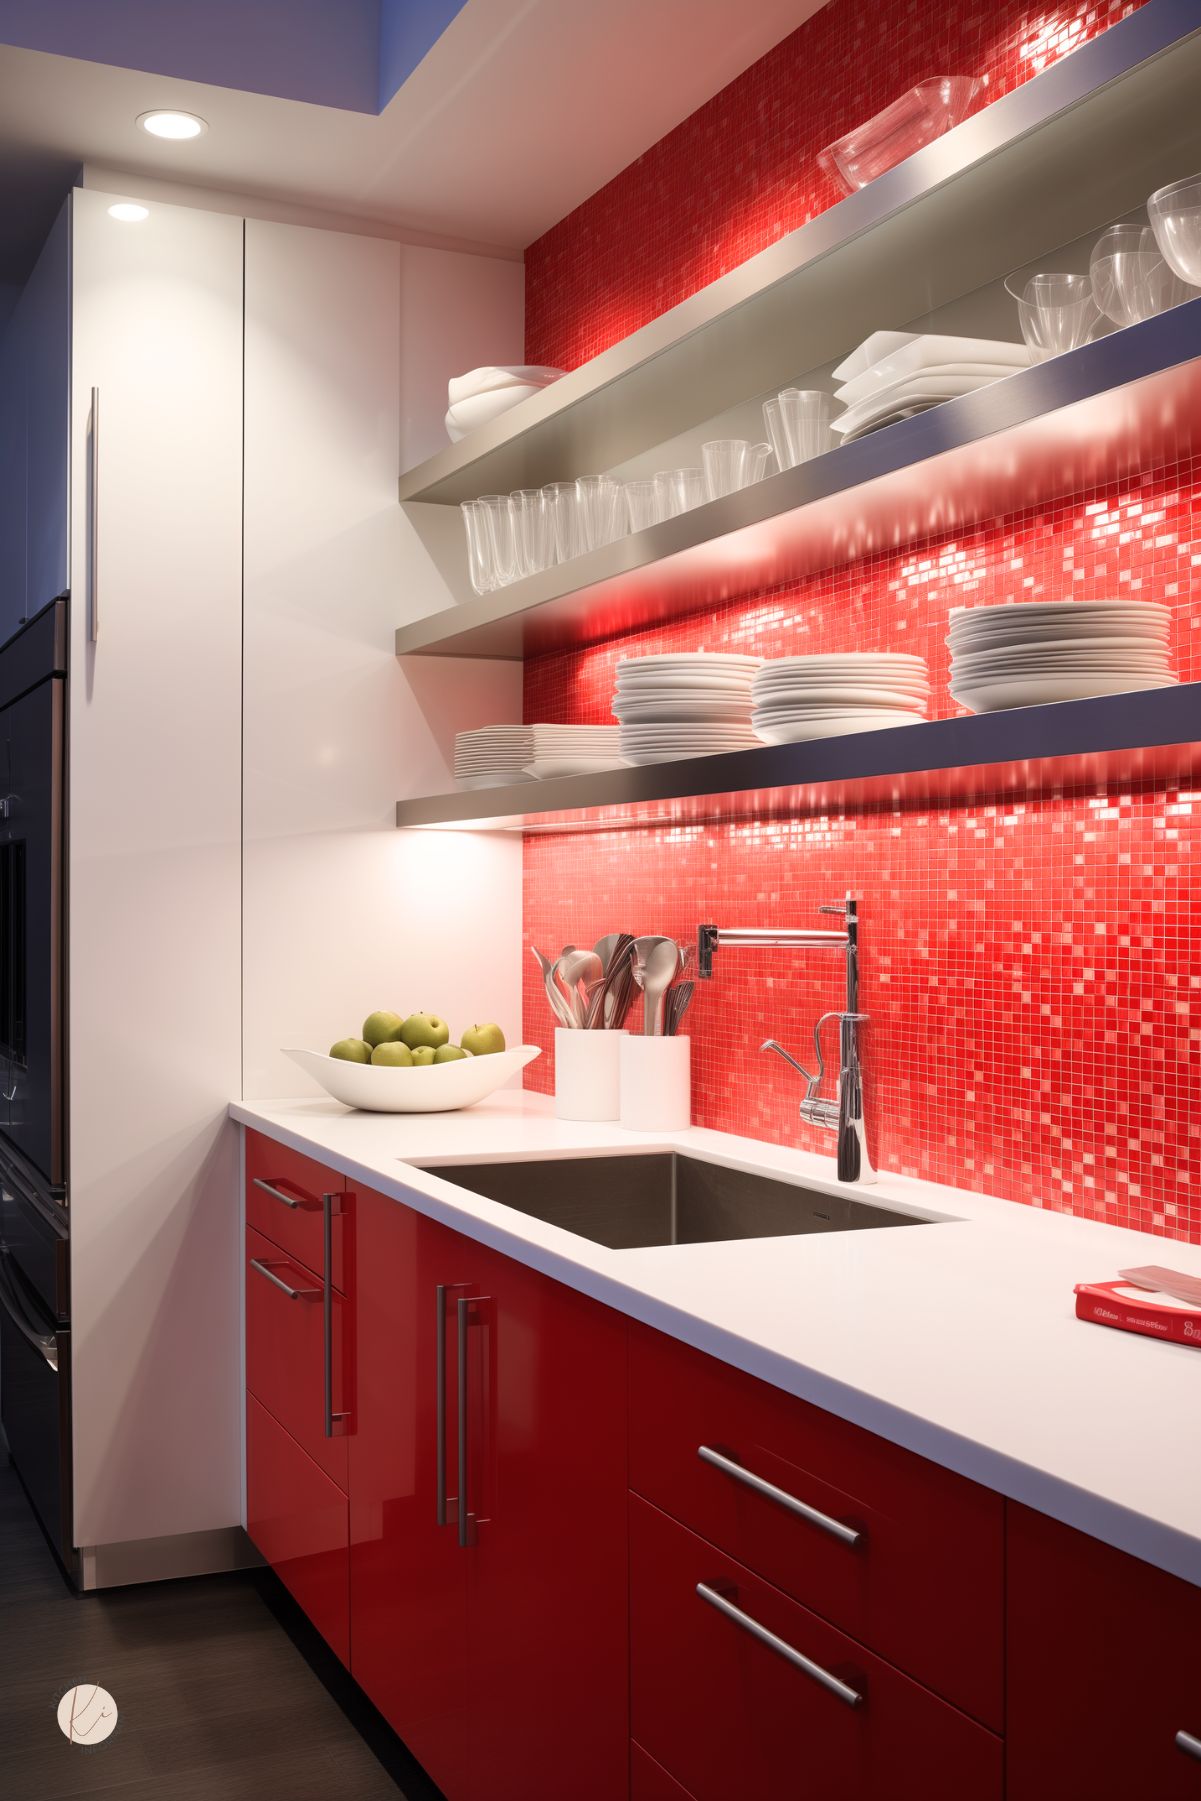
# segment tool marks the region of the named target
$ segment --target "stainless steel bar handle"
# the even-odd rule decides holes
[[[1194,1735],[1182,1729],[1175,1736],[1175,1747],[1191,1758],[1201,1762],[1201,1738]]]
[[[701,1444],[696,1452],[700,1459],[848,1546],[858,1545],[863,1535],[860,1530],[849,1526],[802,1501],[709,1446]]]
[[[94,385],[91,389],[91,440],[90,477],[90,641],[94,644],[98,643],[100,628],[99,540],[100,406],[100,389]]]
[[[290,1196],[274,1185],[264,1179],[255,1177],[252,1184],[292,1210],[315,1210],[318,1203],[314,1201]]]
[[[335,1412],[333,1405],[333,1328],[332,1225],[334,1209],[340,1202],[340,1196],[328,1192],[322,1198],[323,1222],[323,1371],[324,1435],[327,1439],[335,1436],[335,1428],[343,1423],[347,1417],[346,1412]]]
[[[315,1299],[322,1295],[322,1289],[314,1287],[310,1288],[296,1288],[283,1281],[264,1260],[252,1259],[250,1266],[280,1290],[290,1299]],[[286,1262],[282,1267],[287,1267]]]
[[[715,1589],[704,1583],[697,1583],[695,1592],[704,1601],[850,1707],[857,1707],[864,1703],[864,1695],[804,1655],[743,1611]]]
[[[467,1355],[471,1300],[461,1296],[457,1301],[458,1413],[457,1419],[459,1491],[457,1514],[459,1548],[467,1548],[470,1543],[470,1511],[468,1465],[468,1362]]]
[[[0,1304],[24,1339],[39,1353],[45,1362],[54,1372],[58,1373],[58,1357],[57,1336],[40,1333],[20,1306],[16,1292],[11,1290],[7,1276],[3,1272],[3,1263],[0,1261]]]

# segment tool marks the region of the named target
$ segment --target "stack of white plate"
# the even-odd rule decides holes
[[[834,371],[845,379],[834,395],[848,409],[833,420],[830,428],[846,442],[965,394],[1030,365],[1031,352],[1023,343],[919,334],[898,342],[903,334],[877,334]],[[882,354],[873,355],[876,338],[882,343]]]
[[[532,777],[539,780],[579,774],[594,774],[626,766],[620,747],[620,728],[616,726],[534,724],[533,729],[534,759],[525,767]]]
[[[752,684],[761,660],[743,655],[703,652],[656,655],[619,661],[613,713],[621,723],[620,748],[625,761],[638,764],[721,753],[756,746],[757,741],[751,722]]]
[[[759,738],[766,743],[780,744],[920,723],[925,718],[929,700],[928,668],[922,658],[907,654],[852,652],[791,657],[765,662],[755,679],[753,724]]]
[[[485,366],[449,380],[448,386],[449,409],[444,420],[451,442],[458,442],[470,431],[490,422],[561,377],[565,371],[545,366]]]
[[[533,727],[518,725],[500,725],[457,733],[455,741],[454,773],[458,786],[469,789],[481,789],[531,780],[526,768],[534,761],[535,752]]]
[[[954,609],[950,615],[951,692],[956,701],[974,713],[1175,685],[1168,647],[1170,617],[1167,608],[1156,603],[1131,601],[1066,601],[1010,604]]]

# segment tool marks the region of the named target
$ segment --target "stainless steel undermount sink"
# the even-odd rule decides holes
[[[429,1166],[432,1172],[463,1188],[615,1250],[918,1225],[938,1222],[917,1215],[896,1211],[857,1197],[826,1194],[773,1177],[741,1171],[680,1153],[643,1154]]]

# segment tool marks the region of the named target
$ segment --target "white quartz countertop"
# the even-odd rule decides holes
[[[812,1403],[1184,1578],[1201,1585],[1201,1351],[1075,1320],[1073,1284],[1115,1278],[1120,1268],[1158,1262],[1201,1276],[1201,1249],[893,1175],[852,1193],[876,1203],[941,1216],[950,1222],[915,1231],[863,1231],[627,1250],[609,1249],[459,1188],[437,1173],[439,1163],[612,1154],[671,1149],[840,1194],[831,1159],[702,1129],[654,1135],[555,1120],[547,1097],[504,1090],[471,1110],[433,1115],[366,1115],[323,1099],[233,1104],[233,1118],[407,1204],[416,1210]]]

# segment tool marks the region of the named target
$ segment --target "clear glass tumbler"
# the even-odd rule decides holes
[[[624,484],[625,506],[629,530],[636,533],[667,518],[668,495],[661,481],[657,478],[628,480]]]
[[[494,563],[495,585],[499,587],[507,585],[519,577],[521,568],[517,545],[513,505],[510,495],[488,495],[480,497],[477,504],[482,509],[487,522],[487,531]]]
[[[541,489],[515,491],[510,497],[513,511],[517,551],[522,575],[531,575],[548,567],[554,559],[551,522],[544,494]]]
[[[625,534],[623,484],[614,477],[599,475],[578,478],[576,484],[585,550],[593,551],[610,543]]]
[[[833,446],[831,423],[835,410],[834,397],[825,391],[790,388],[781,392],[778,397],[784,434],[793,467],[823,453]]]
[[[489,592],[496,586],[494,560],[486,515],[478,500],[460,503],[467,541],[470,580],[476,593],[483,594]]]
[[[549,523],[553,560],[564,564],[580,555],[585,548],[582,535],[579,499],[576,483],[572,481],[547,484],[542,490]]]
[[[673,470],[660,472],[655,476],[656,483],[661,485],[667,502],[664,517],[673,518],[704,503],[707,497],[704,471],[698,468],[681,468]]]

